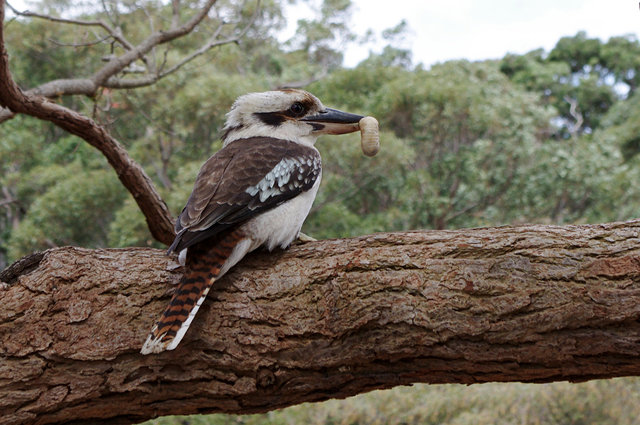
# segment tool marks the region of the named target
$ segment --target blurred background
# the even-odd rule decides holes
[[[570,224],[623,220],[640,217],[640,98],[636,91],[640,82],[640,13],[637,2],[623,1],[454,2],[335,0],[264,0],[252,27],[241,42],[216,48],[149,87],[126,90],[102,90],[95,98],[66,96],[56,100],[104,124],[146,170],[175,216],[183,208],[200,165],[221,146],[219,136],[229,106],[240,94],[289,86],[308,89],[329,106],[380,119],[382,151],[372,160],[361,155],[358,134],[320,139],[317,145],[324,159],[323,184],[303,231],[319,239],[348,237],[376,232],[415,229],[445,229],[525,223]],[[64,245],[92,247],[161,246],[151,238],[141,213],[102,156],[85,142],[45,122],[21,115],[0,124],[0,269],[31,251]],[[576,384],[419,385],[251,416],[210,416],[156,419],[156,424],[303,424],[640,424],[640,381],[636,377]],[[14,78],[25,90],[56,79],[90,76],[118,47],[89,28],[21,17],[8,10],[4,33]],[[168,2],[135,0],[92,2],[47,0],[39,2],[9,2],[14,8],[70,18],[109,20],[136,43],[171,18]],[[212,29],[249,22],[256,8],[255,1],[220,0],[209,20]],[[196,49],[211,34],[206,27],[156,52],[167,63]],[[198,1],[183,3],[195,10]]]

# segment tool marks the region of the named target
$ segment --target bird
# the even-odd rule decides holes
[[[205,162],[197,175],[192,192],[175,224],[176,237],[168,250],[168,255],[177,252],[184,261],[185,271],[168,305],[151,330],[141,350],[142,354],[158,353],[176,348],[184,336],[213,284],[250,252],[264,245],[270,252],[277,248],[287,249],[298,236],[318,191],[322,175],[321,155],[314,145],[319,136],[325,134],[339,135],[356,131],[363,116],[325,107],[317,97],[307,91],[296,89],[283,89],[251,93],[238,97],[227,114],[221,137],[223,147]]]

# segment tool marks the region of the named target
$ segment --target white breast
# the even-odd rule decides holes
[[[270,251],[277,247],[286,248],[296,239],[305,220],[310,210],[317,193],[321,178],[321,173],[317,179],[313,187],[308,191],[302,193],[296,197],[272,209],[253,218],[243,225],[243,229],[252,240],[251,251],[264,244]]]

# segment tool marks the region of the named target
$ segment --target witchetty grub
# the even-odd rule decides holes
[[[369,116],[362,118],[359,122],[359,126],[361,133],[361,147],[364,154],[371,157],[376,155],[380,148],[379,140],[378,121],[374,117]]]

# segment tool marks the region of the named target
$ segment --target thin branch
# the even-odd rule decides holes
[[[208,0],[206,4],[184,24],[168,31],[156,31],[139,44],[117,57],[113,58],[90,78],[51,81],[27,92],[22,92],[12,79],[8,64],[8,55],[5,48],[3,32],[4,12],[4,2],[0,2],[0,91],[0,103],[5,109],[0,110],[0,122],[13,117],[15,113],[24,113],[53,123],[72,134],[79,136],[102,152],[116,172],[122,183],[134,197],[145,217],[149,228],[154,238],[163,243],[170,244],[174,238],[173,221],[166,205],[157,192],[152,182],[140,166],[130,158],[126,150],[102,127],[89,118],[69,109],[51,102],[46,99],[65,94],[82,94],[94,96],[100,87],[123,88],[139,87],[150,84],[165,76],[174,72],[182,66],[213,47],[233,42],[238,42],[247,32],[258,16],[260,4],[258,0],[255,12],[247,26],[235,36],[222,40],[217,40],[218,31],[207,44],[164,72],[152,75],[145,79],[121,80],[112,78],[158,45],[166,43],[190,33],[207,15],[217,0]],[[102,21],[84,21],[55,18],[24,12],[22,16],[32,16],[71,24],[101,26],[112,34],[114,30]]]
[[[81,43],[67,43],[61,42],[51,38],[46,39],[52,43],[59,46],[68,47],[87,47],[96,45],[105,41],[112,37],[111,35],[107,35],[102,38],[93,41]]]
[[[13,196],[9,188],[5,186],[2,187],[2,192],[4,196],[4,200],[0,201],[0,206],[5,207],[9,210],[9,220],[12,220],[12,216],[11,211],[12,210],[11,205],[14,204],[17,206],[18,210],[22,210],[23,206],[19,199]],[[18,224],[13,221],[12,225],[16,226]],[[13,216],[13,219],[17,219],[17,216]]]
[[[171,28],[177,28],[179,24],[180,18],[180,0],[172,0],[172,17]]]
[[[570,105],[570,115],[575,119],[575,123],[571,127],[569,130],[572,137],[576,137],[582,126],[584,122],[583,116],[578,110],[578,103],[577,99],[572,98],[566,94],[563,99]]]
[[[15,199],[5,199],[0,201],[0,207],[5,207],[12,204],[17,204],[19,200]]]
[[[112,8],[108,7],[108,6],[105,0],[101,0],[100,2],[102,6],[102,8],[107,18],[111,23],[114,26],[118,26],[117,20],[112,17]],[[114,2],[110,2],[111,5]],[[118,16],[117,13],[114,15]],[[117,5],[116,8],[117,10]]]
[[[102,27],[108,34],[122,45],[126,50],[133,50],[133,45],[126,40],[122,35],[119,29],[115,29],[102,20],[94,21],[89,21],[73,19],[60,18],[28,11],[19,11],[13,7],[8,2],[4,2],[11,10],[15,14],[19,16],[37,18],[60,23],[84,26],[95,26]]]
[[[156,45],[151,50],[151,60],[145,62],[150,73],[156,73]],[[155,33],[155,28],[152,15],[149,12],[145,4],[141,8],[147,19],[149,23],[149,28],[151,33]]]
[[[120,56],[113,59],[91,77],[96,86],[103,86],[107,80],[121,71],[137,59],[141,58],[153,48],[158,45],[167,43],[191,32],[207,15],[212,6],[215,4],[216,0],[208,0],[206,4],[187,22],[178,28],[167,31],[157,31],[152,34],[134,48]]]
[[[215,47],[238,42],[247,32],[254,23],[257,18],[261,1],[257,0],[256,10],[249,22],[241,31],[238,35],[221,40],[217,39],[222,29],[222,26],[219,27],[206,44],[202,46],[165,71],[163,71],[137,79],[120,79],[113,77],[106,81],[103,85],[105,87],[117,89],[129,89],[152,85],[159,80],[175,72],[180,69],[185,65]]]

